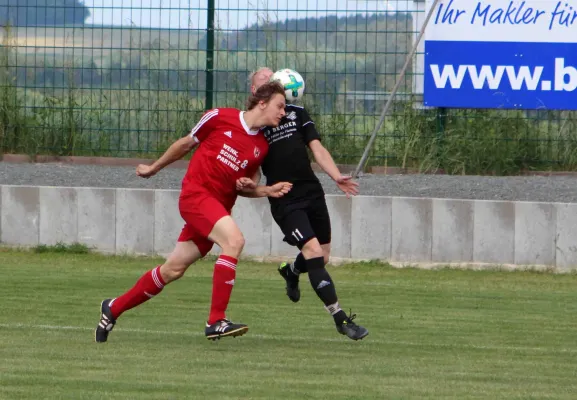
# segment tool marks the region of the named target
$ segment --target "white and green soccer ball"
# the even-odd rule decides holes
[[[286,99],[291,102],[294,102],[301,99],[303,97],[305,88],[305,82],[303,78],[299,73],[292,69],[280,69],[273,74],[271,80],[275,81],[279,81],[283,86],[285,90]]]

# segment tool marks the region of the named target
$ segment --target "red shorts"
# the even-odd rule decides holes
[[[218,200],[208,194],[200,193],[189,194],[179,199],[179,210],[181,215],[185,222],[185,224],[178,239],[179,242],[190,241],[194,241],[199,250],[203,257],[213,248],[213,242],[207,238],[217,221],[226,216],[230,215],[230,211],[225,208]]]

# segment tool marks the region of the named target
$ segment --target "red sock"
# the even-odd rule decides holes
[[[162,291],[165,284],[160,273],[160,265],[152,270],[145,273],[129,291],[111,301],[110,308],[114,317],[117,318],[124,312],[141,304],[150,299]]]
[[[221,319],[225,319],[225,314],[230,298],[234,283],[236,272],[237,259],[226,255],[221,255],[217,260],[214,268],[213,277],[213,281],[212,298],[209,318],[208,323],[210,325]]]

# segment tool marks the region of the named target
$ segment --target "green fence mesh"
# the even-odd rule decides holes
[[[424,1],[300,0],[129,0],[0,0],[0,150],[5,153],[114,156],[121,157],[158,157],[172,141],[189,131],[206,108],[230,106],[243,108],[249,88],[248,75],[258,67],[292,68],[300,72],[306,80],[306,94],[302,102],[313,116],[325,144],[339,163],[357,164],[425,16]],[[577,150],[575,113],[543,110],[529,111],[430,109],[422,105],[422,51],[419,51],[379,132],[367,165],[412,167],[425,171],[443,170],[450,173],[514,173],[522,169],[574,169]]]

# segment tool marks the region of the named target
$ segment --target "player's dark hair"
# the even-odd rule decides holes
[[[247,110],[251,110],[258,105],[260,101],[268,103],[276,93],[285,96],[285,91],[282,85],[277,81],[271,81],[273,82],[268,82],[259,87],[255,92],[255,93],[250,96],[247,101]]]

